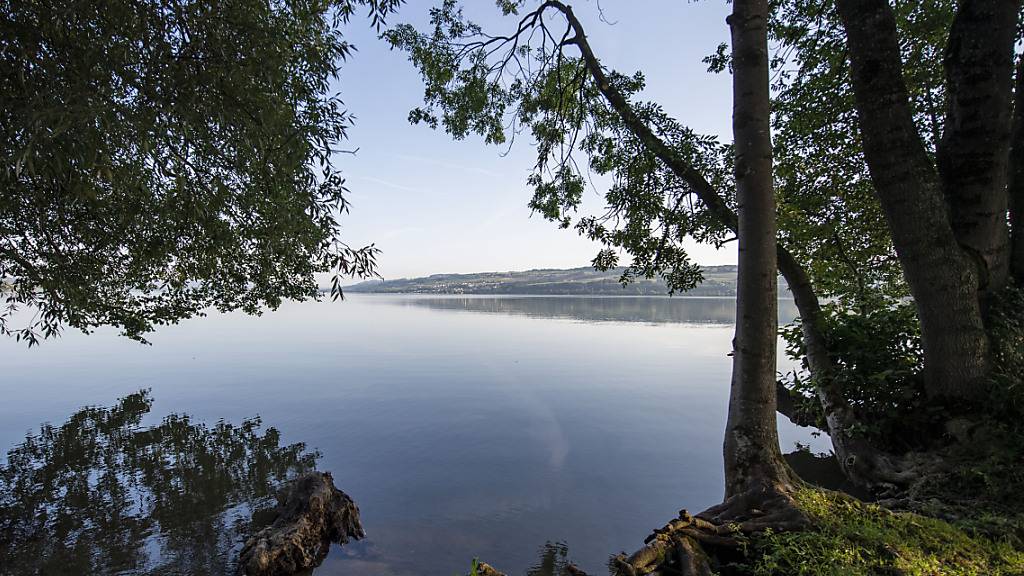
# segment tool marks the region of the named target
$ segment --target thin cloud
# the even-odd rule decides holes
[[[426,164],[444,168],[457,170],[485,175],[498,178],[504,177],[505,175],[481,168],[452,163],[430,158],[413,155],[399,154],[396,157],[401,160],[412,161]]]
[[[420,188],[407,186],[374,177],[366,176],[360,176],[356,179],[363,181],[374,183],[390,188],[403,191],[414,192],[427,192],[427,190]]]

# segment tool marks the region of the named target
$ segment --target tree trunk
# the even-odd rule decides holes
[[[1004,288],[1009,278],[1010,245],[1006,214],[1008,201],[1006,193],[1013,76],[1013,48],[1019,0],[964,0],[960,4],[951,28],[945,56],[947,102],[944,134],[937,147],[938,169],[949,208],[953,232],[958,243],[975,261],[978,274],[979,299],[984,309],[989,297]]]
[[[990,364],[990,351],[978,298],[979,280],[975,260],[961,249],[952,230],[949,213],[938,177],[914,124],[904,81],[895,20],[888,0],[838,0],[839,13],[845,28],[860,127],[863,138],[865,155],[875,189],[890,227],[894,244],[916,305],[921,326],[927,391],[931,397],[951,399],[978,399],[984,394],[984,384]]]
[[[1024,54],[1018,60],[1016,76],[1015,98],[1013,122],[1012,148],[1009,166],[1009,191],[1011,210],[1012,244],[1012,273],[1017,287],[1024,287]]]
[[[729,21],[732,34],[733,76],[733,123],[738,209],[738,261],[737,312],[733,372],[724,448],[727,499],[749,491],[788,490],[791,485],[791,473],[782,458],[777,434],[776,413],[777,280],[776,233],[770,130],[767,42],[768,0],[736,0]]]

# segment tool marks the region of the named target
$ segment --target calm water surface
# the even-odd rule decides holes
[[[728,391],[733,302],[728,299],[532,297],[445,297],[358,295],[343,302],[291,304],[261,318],[220,314],[161,329],[145,347],[104,331],[90,336],[71,334],[32,350],[10,341],[0,341],[0,445],[15,458],[35,457],[36,467],[67,471],[69,487],[77,474],[95,484],[113,475],[125,480],[90,502],[90,519],[59,533],[85,541],[82,534],[106,522],[120,528],[94,537],[93,550],[133,549],[122,565],[158,573],[220,571],[233,553],[230,525],[242,532],[252,503],[270,493],[274,481],[311,465],[333,472],[336,484],[359,503],[368,540],[333,552],[315,574],[463,574],[474,556],[515,575],[570,559],[592,573],[602,573],[608,554],[638,548],[644,536],[683,508],[697,511],[722,499],[721,445]],[[67,434],[38,437],[39,423],[61,424],[85,405],[114,406],[125,396],[130,400],[109,411],[79,413]],[[779,419],[784,452],[799,442],[827,451],[826,441]],[[123,446],[124,430],[149,430],[128,449]],[[790,303],[782,301],[780,316],[786,322],[796,314]],[[124,529],[124,516],[151,516]],[[46,537],[58,538],[52,526],[39,524]],[[74,491],[49,485],[60,499]],[[89,449],[92,465],[80,461]],[[203,462],[222,466],[211,473]],[[174,412],[189,418],[163,419]]]

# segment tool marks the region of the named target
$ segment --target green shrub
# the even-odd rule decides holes
[[[919,328],[913,303],[905,300],[881,299],[867,303],[832,302],[823,307],[825,326],[831,356],[838,369],[835,376],[847,401],[858,412],[860,428],[854,431],[866,435],[876,445],[895,452],[913,449],[935,437],[934,431],[945,417],[944,409],[929,404],[925,395],[921,376],[922,354]],[[785,374],[781,381],[786,386],[812,399],[815,395],[815,385],[803,361],[804,368]],[[803,360],[805,355],[800,326],[795,324],[782,328],[782,335],[787,343],[787,354],[794,359]],[[823,416],[819,424],[824,426]]]

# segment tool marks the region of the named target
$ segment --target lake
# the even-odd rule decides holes
[[[241,531],[255,501],[268,498],[275,480],[313,465],[334,474],[335,484],[358,502],[368,539],[341,549],[336,547],[315,574],[464,574],[475,556],[510,574],[545,573],[567,557],[592,574],[602,574],[608,554],[639,548],[645,535],[685,508],[696,512],[721,500],[723,489],[721,442],[726,416],[734,303],[731,299],[624,297],[470,297],[357,295],[340,302],[288,304],[259,318],[219,313],[160,329],[145,347],[104,330],[89,336],[73,333],[30,350],[10,340],[1,340],[0,445],[13,453],[5,477],[46,506],[65,507],[46,521],[13,518],[18,508],[8,501],[7,524],[46,539],[72,538],[78,545],[61,545],[61,567],[95,562],[98,550],[129,573],[218,573],[238,547],[231,530]],[[828,441],[779,417],[784,453],[799,443],[827,452]],[[790,301],[780,301],[780,317],[786,322],[797,314]],[[60,482],[39,482],[40,469],[61,477]],[[43,421],[56,427],[40,436]],[[109,408],[81,412],[83,405]]]

